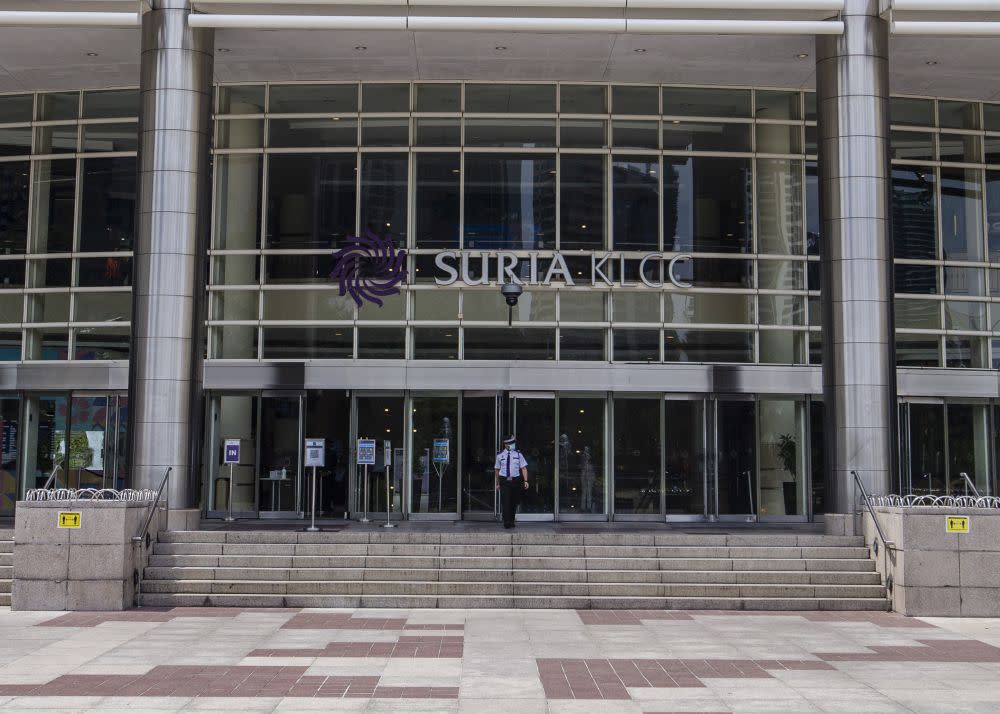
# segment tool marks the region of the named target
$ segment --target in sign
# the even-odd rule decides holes
[[[240,464],[240,449],[241,443],[239,439],[228,439],[225,441],[224,456],[224,464]]]

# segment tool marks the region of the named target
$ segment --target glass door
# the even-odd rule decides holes
[[[384,519],[388,508],[391,519],[401,519],[404,493],[404,475],[406,471],[406,456],[404,442],[404,395],[360,394],[355,397],[355,428],[351,451],[355,474],[355,515],[360,518],[366,510],[369,520]],[[356,441],[360,438],[374,439],[376,444],[375,465],[367,467],[367,509],[365,509],[365,467],[356,463]]]
[[[559,512],[560,518],[579,518],[583,520],[604,519],[605,507],[605,397],[559,396],[558,401],[558,470]]]
[[[275,396],[265,395],[260,398],[260,439],[257,474],[257,499],[260,518],[287,517],[301,517],[301,452],[303,443],[302,422],[302,399],[301,395],[287,396]]]
[[[707,470],[705,404],[704,398],[686,398],[681,395],[669,395],[664,402],[664,438],[663,442],[665,467],[664,494],[666,515],[669,520],[688,521],[705,519],[707,504],[705,485]]]
[[[509,426],[507,431],[516,437],[518,449],[528,462],[529,486],[523,497],[518,514],[518,520],[552,520],[555,509],[556,399],[553,393],[511,393],[506,401],[507,409],[506,422]]]
[[[458,394],[439,394],[414,392],[410,396],[410,420],[411,456],[409,490],[407,498],[408,512],[411,518],[456,519],[458,515],[458,500],[457,496],[459,399]]]
[[[497,511],[497,496],[494,485],[494,467],[501,440],[498,427],[502,423],[499,417],[501,399],[494,393],[465,392],[462,398],[461,437],[461,459],[460,482],[463,517],[473,519],[493,519]]]
[[[901,430],[907,438],[908,446],[906,458],[904,493],[919,495],[943,495],[947,493],[946,472],[945,408],[943,403],[907,403],[904,411],[905,423]]]
[[[215,394],[209,398],[207,419],[209,433],[204,456],[209,474],[206,485],[207,517],[212,518],[228,517],[231,507],[233,518],[256,518],[258,514],[257,501],[258,489],[256,475],[259,461],[257,452],[258,416],[261,399],[257,396],[249,394],[220,395]],[[240,439],[243,445],[240,451],[241,463],[230,465],[224,463],[224,444],[227,439]]]
[[[349,485],[351,468],[350,449],[350,413],[351,399],[348,391],[336,389],[309,391],[305,401],[305,429],[304,438],[324,438],[326,447],[325,467],[317,469],[317,516],[346,517],[349,510]],[[304,483],[306,495],[310,494],[312,469],[306,469]],[[304,509],[309,516],[310,501],[304,501]]]
[[[657,397],[643,396],[622,396],[613,398],[613,423],[612,434],[613,456],[613,513],[616,520],[660,520],[663,515],[663,494],[662,447],[664,440],[662,427],[663,409],[663,400]]]
[[[739,519],[754,520],[759,512],[759,501],[757,497],[756,416],[756,403],[751,400],[721,400],[715,400],[715,444],[717,475],[716,492],[716,508],[720,519],[733,520]]]

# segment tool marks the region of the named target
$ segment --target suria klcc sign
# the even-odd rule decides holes
[[[505,251],[442,251],[435,256],[436,273],[434,277],[436,285],[447,286],[459,282],[469,286],[486,285],[492,282],[548,286],[555,280],[570,286],[585,284],[596,286],[664,288],[667,283],[679,288],[691,288],[692,284],[682,279],[679,273],[681,266],[692,261],[691,255],[679,254],[651,253],[637,257],[615,252],[582,254],[590,263],[589,276],[574,276],[562,254],[557,252],[540,259],[538,252],[530,252],[527,256]],[[662,280],[657,277],[662,273],[658,268],[661,263],[664,267]]]
[[[575,278],[563,254],[557,252],[540,257],[539,252],[530,252],[526,255],[502,251],[442,251],[435,255],[435,284],[446,287],[459,282],[467,286],[486,285],[492,283],[537,286],[548,286],[557,281],[569,286],[588,284],[595,286],[664,288],[668,283],[677,288],[691,288],[692,284],[682,279],[679,274],[680,266],[690,263],[692,256],[684,254],[650,253],[638,257],[618,252],[600,252],[571,255],[578,268],[580,259],[589,260],[589,279],[578,269]],[[330,277],[338,282],[341,296],[350,295],[360,308],[367,301],[382,307],[384,297],[399,294],[401,285],[407,278],[406,251],[397,247],[391,237],[368,232],[363,236],[350,237],[333,256],[334,264]]]

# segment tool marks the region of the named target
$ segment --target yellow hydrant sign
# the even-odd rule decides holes
[[[81,526],[81,512],[64,512],[60,511],[58,514],[58,528],[64,528],[79,529]]]
[[[969,533],[969,517],[957,516],[946,516],[946,532],[951,533]]]

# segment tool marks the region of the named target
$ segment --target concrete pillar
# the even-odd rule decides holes
[[[141,32],[139,191],[135,259],[130,390],[130,420],[132,487],[156,487],[166,467],[173,467],[169,491],[171,508],[186,508],[199,503],[198,454],[203,416],[202,381],[204,261],[210,217],[209,166],[214,39],[212,30],[188,28],[191,0],[148,0],[149,10],[143,14]]]
[[[893,309],[892,247],[889,218],[888,24],[878,16],[879,0],[847,0],[843,14],[845,35],[816,37],[820,185],[823,330],[823,367],[827,482],[830,490],[829,513],[851,513],[854,508],[854,485],[850,470],[857,470],[870,492],[888,493],[896,470],[896,389]]]

